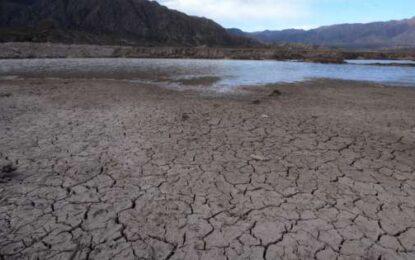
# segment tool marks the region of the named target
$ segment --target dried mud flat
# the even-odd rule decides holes
[[[268,96],[270,89],[264,89],[240,96],[210,97],[188,92],[178,92],[120,81],[101,80],[18,79],[0,81],[0,259],[329,259],[415,259],[415,90],[402,88],[384,88],[370,84],[319,80],[306,83],[277,87],[281,95]]]

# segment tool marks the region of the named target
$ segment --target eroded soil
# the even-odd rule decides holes
[[[196,93],[176,92],[118,81],[17,79],[0,82],[0,125],[0,259],[256,259],[415,259],[415,90],[400,88],[383,88],[362,83],[319,81],[287,86],[277,86],[282,95],[267,96],[272,90],[260,90],[245,96],[205,97]]]

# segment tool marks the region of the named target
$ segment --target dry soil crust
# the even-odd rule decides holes
[[[269,90],[261,90],[244,96],[204,97],[194,93],[177,92],[119,81],[89,80],[55,80],[28,79],[0,81],[0,215],[0,259],[211,259],[415,259],[415,90],[402,88],[383,88],[363,83],[320,81],[277,87],[283,95],[268,97]]]

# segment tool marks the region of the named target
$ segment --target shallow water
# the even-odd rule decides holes
[[[364,60],[359,59],[355,60],[347,60],[346,62],[350,64],[370,65],[376,64],[380,64],[389,65],[387,64],[394,65],[415,65],[415,61],[409,60]]]
[[[218,79],[205,86],[215,88],[221,91],[227,91],[239,86],[251,86],[275,83],[290,83],[319,78],[366,81],[379,83],[387,85],[415,87],[415,67],[385,66],[364,66],[360,64],[322,64],[288,61],[205,60],[175,59],[130,59],[118,58],[116,59],[40,59],[0,60],[0,76],[46,77],[83,78],[112,78],[142,81],[169,82],[174,85],[181,80],[213,77]]]

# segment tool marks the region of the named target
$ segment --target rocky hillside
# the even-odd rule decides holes
[[[208,19],[189,16],[183,13],[171,10],[153,1],[141,0],[14,0],[0,0],[0,42],[7,42],[14,41],[75,43],[144,45],[197,46],[201,45],[216,46],[245,46],[255,44],[254,40],[229,34],[226,30],[216,23]]]
[[[250,60],[305,60],[315,62],[333,62],[338,63],[343,61],[342,54],[336,51],[331,51],[312,49],[289,45],[270,48],[232,48],[210,47],[158,47],[126,46],[86,45],[53,43],[17,42],[9,42],[7,43],[0,43],[0,59],[20,58],[117,58],[121,57],[132,58],[185,58],[208,59],[227,59]]]
[[[313,30],[295,30],[295,29],[279,31],[267,31],[244,34],[234,29],[229,30],[230,33],[240,36],[243,35],[249,36],[266,43],[299,43],[333,47],[370,49],[393,48],[406,48],[415,47],[415,17],[411,19],[385,22],[379,22],[364,24],[345,24],[321,27]]]

